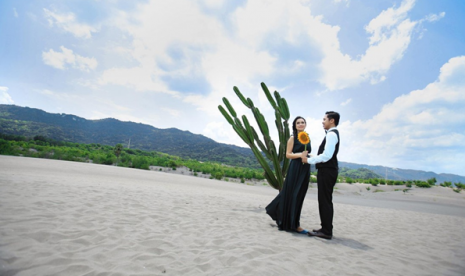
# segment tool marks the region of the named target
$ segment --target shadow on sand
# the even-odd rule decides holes
[[[354,240],[349,238],[339,237],[335,237],[335,235],[331,241],[333,243],[334,243],[349,247],[350,248],[354,249],[367,251],[368,250],[372,250],[373,248],[356,240]]]

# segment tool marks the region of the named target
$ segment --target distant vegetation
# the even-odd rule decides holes
[[[180,130],[175,128],[161,129],[145,124],[130,122],[125,122],[110,118],[98,120],[88,120],[72,114],[53,114],[34,108],[0,104],[0,134],[28,137],[34,137],[38,136],[45,137],[58,141],[86,144],[95,144],[113,147],[118,144],[122,144],[126,149],[129,144],[131,149],[138,149],[148,152],[162,152],[172,156],[178,156],[185,159],[216,163],[239,167],[245,167],[253,169],[262,169],[257,159],[249,148],[241,147],[219,143],[202,135]],[[435,177],[439,183],[447,182],[460,183],[465,183],[465,177],[451,174],[439,174],[424,171],[358,164],[339,161],[340,168],[350,168],[360,175],[345,175],[353,179],[384,178],[379,176],[365,174],[357,169],[365,168],[378,175],[385,176],[389,179],[398,180],[417,179],[425,181]],[[344,176],[344,171],[340,176]]]
[[[131,148],[149,151],[163,152],[172,155],[188,159],[221,163],[236,166],[255,168],[261,168],[251,150],[246,148],[218,143],[211,139],[201,135],[194,134],[188,131],[183,131],[175,128],[161,129],[145,124],[130,122],[125,122],[110,118],[99,120],[89,120],[73,115],[48,113],[39,109],[7,105],[0,105],[0,133],[28,137],[42,136],[58,141],[113,146],[120,143]]]
[[[339,174],[338,182],[346,183],[350,184],[355,183],[371,184],[372,186],[385,185],[404,185],[410,189],[413,185],[420,188],[430,188],[436,186],[437,181],[436,178],[431,178],[426,181],[418,180],[388,180],[381,178],[354,178],[350,177],[343,173]],[[355,175],[364,176],[371,175],[363,168],[349,171],[360,171],[358,172],[353,172],[349,175]],[[457,188],[453,191],[460,193],[461,189],[465,189],[465,184],[458,182],[453,184]],[[447,187],[452,187],[452,182],[445,182],[440,184],[440,186]],[[347,168],[342,168],[341,171],[347,171]]]
[[[340,169],[339,174],[340,177],[348,178],[353,179],[372,179],[381,178],[381,176],[368,169],[364,168],[354,169],[345,168],[345,167]]]
[[[221,179],[234,178],[241,179],[242,184],[247,179],[253,179],[264,180],[263,170],[243,167],[235,167],[215,162],[203,162],[191,159],[188,159],[154,151],[144,151],[137,149],[133,149],[123,148],[123,145],[119,144],[112,146],[96,144],[83,144],[58,141],[42,136],[36,136],[32,138],[14,135],[0,134],[0,155],[10,155],[52,159],[83,162],[89,162],[97,164],[114,165],[125,167],[143,169],[147,170],[152,166],[159,166],[173,169],[174,170],[178,167],[184,166],[190,169],[196,176],[200,174],[210,174],[212,178]],[[424,188],[429,188],[435,186],[437,181],[434,177],[426,181],[416,180],[386,180],[366,168],[353,169],[341,168],[338,180],[339,183],[358,183],[371,184],[372,186],[385,185],[404,185],[409,188],[413,186]],[[455,192],[459,193],[465,188],[465,184],[460,183],[444,182],[440,186],[452,188]],[[316,171],[311,171],[313,176],[317,175]],[[310,178],[309,182],[316,182],[315,179]],[[374,178],[371,176],[378,176]]]
[[[192,170],[194,173],[211,174],[213,178],[221,179],[225,177],[245,179],[255,179],[264,180],[263,170],[240,167],[233,167],[214,162],[202,162],[195,160],[182,158],[154,151],[149,152],[136,149],[128,149],[119,144],[113,147],[105,145],[95,144],[85,144],[57,141],[41,136],[37,136],[30,138],[19,136],[0,134],[0,154],[52,159],[83,162],[91,162],[97,164],[114,165],[148,170],[150,166],[160,166],[174,169],[177,167],[184,166]]]

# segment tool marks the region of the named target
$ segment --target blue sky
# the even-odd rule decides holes
[[[274,1],[258,0],[229,1],[215,0],[195,1],[187,0],[159,1],[78,0],[62,1],[50,0],[24,1],[2,0],[0,4],[0,103],[39,108],[48,112],[74,114],[88,119],[115,118],[126,121],[142,122],[160,128],[174,127],[204,135],[220,142],[245,146],[216,108],[226,96],[239,113],[252,116],[236,97],[231,87],[236,86],[260,108],[273,127],[274,114],[259,86],[262,81],[287,99],[293,117],[300,115],[306,117],[313,148],[317,148],[324,135],[320,122],[326,110],[341,112],[341,141],[340,160],[350,162],[465,175],[465,1],[390,0],[382,1],[354,0]]]

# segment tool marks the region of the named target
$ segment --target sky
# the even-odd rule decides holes
[[[218,142],[247,147],[217,109],[225,96],[240,115],[244,114],[253,122],[253,115],[239,100],[232,89],[236,85],[246,97],[250,97],[265,116],[272,131],[273,139],[278,142],[274,121],[274,113],[260,86],[261,81],[287,100],[291,114],[290,124],[295,116],[304,116],[314,152],[324,137],[321,121],[326,111],[337,111],[342,115],[339,127],[341,139],[339,161],[465,175],[465,0],[430,1],[424,0],[325,0],[299,1],[243,0],[235,1],[213,0],[128,1],[116,0],[47,0],[25,1],[0,0],[0,103],[37,108],[53,113],[73,114],[88,119],[116,118],[120,120],[144,123],[159,128],[176,128],[204,135]]]

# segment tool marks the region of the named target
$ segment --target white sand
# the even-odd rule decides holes
[[[465,275],[465,217],[456,214],[450,215],[390,208],[380,208],[339,203],[345,199],[364,201],[380,201],[378,194],[355,195],[352,186],[339,185],[335,195],[334,239],[329,241],[298,234],[278,231],[263,210],[278,192],[268,187],[244,185],[180,175],[91,164],[17,157],[0,156],[0,275],[286,275]],[[433,187],[429,192],[419,191],[410,198],[423,198],[420,203],[446,210],[462,205],[463,194],[450,193],[454,200],[453,205],[448,205],[447,197],[438,196],[444,191]],[[318,227],[319,221],[315,188],[311,188],[303,208],[301,222],[304,228]],[[403,192],[385,192],[397,197],[401,198]],[[404,196],[396,202],[405,202],[409,199]],[[430,198],[439,199],[440,203],[432,202]],[[420,193],[431,193],[426,198]]]

